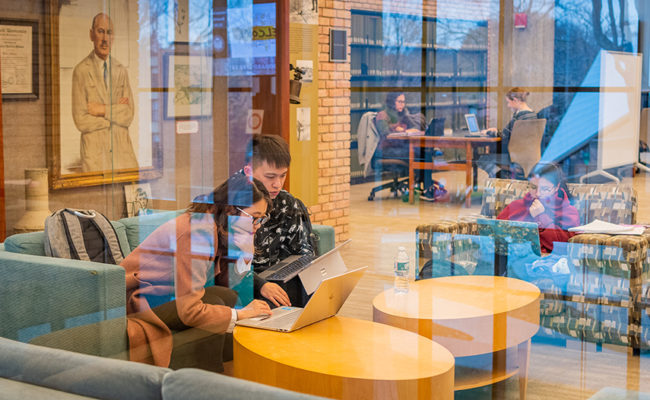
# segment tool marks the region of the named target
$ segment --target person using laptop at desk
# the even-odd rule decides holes
[[[229,179],[208,195],[200,196],[180,216],[161,225],[124,259],[121,265],[125,270],[127,298],[127,330],[131,360],[167,367],[173,359],[175,368],[194,366],[200,360],[209,360],[216,370],[222,370],[223,349],[232,346],[232,339],[223,334],[232,331],[237,320],[273,314],[266,302],[254,299],[242,309],[233,309],[239,294],[228,287],[233,262],[228,253],[237,246],[244,254],[252,255],[253,235],[266,218],[271,202],[269,195],[261,182],[240,175]],[[182,353],[174,357],[172,333],[198,328],[190,335],[185,335]],[[245,260],[238,260],[235,268],[246,267]],[[254,287],[262,283],[258,279]]]
[[[308,210],[302,202],[283,189],[291,159],[287,143],[281,137],[274,135],[254,135],[248,146],[248,151],[245,162],[245,166],[239,173],[257,179],[263,183],[270,195],[273,207],[269,214],[269,219],[255,234],[255,251],[253,266],[255,272],[260,273],[291,255],[315,255],[315,247],[312,241],[312,229]],[[298,276],[281,285],[270,282],[262,288],[261,294],[272,306],[304,306],[308,298]]]
[[[496,177],[500,170],[498,164],[510,164],[510,157],[508,151],[509,139],[516,120],[526,120],[537,119],[537,114],[528,106],[527,101],[529,93],[523,89],[516,87],[510,90],[506,95],[507,106],[514,112],[512,118],[500,133],[496,128],[491,128],[481,131],[490,136],[501,136],[501,141],[496,147],[496,154],[488,154],[481,156],[477,162],[477,166],[486,171],[489,177]],[[494,151],[491,147],[490,152]]]
[[[398,133],[403,132],[412,133],[422,131],[423,126],[423,122],[421,114],[410,114],[406,105],[405,94],[401,92],[392,92],[387,94],[384,108],[375,116],[375,124],[380,135],[380,141],[390,133]],[[406,154],[408,158],[408,144],[406,147]],[[381,141],[378,148],[382,148]]]
[[[415,114],[411,114],[406,106],[405,94],[402,92],[392,92],[387,94],[384,108],[375,116],[375,125],[379,134],[379,142],[373,156],[373,166],[379,175],[376,178],[377,182],[381,180],[382,167],[375,167],[375,160],[386,159],[399,159],[409,162],[409,145],[408,141],[400,140],[388,140],[387,136],[394,133],[413,134],[424,134],[425,122],[424,117],[421,113]],[[436,196],[436,193],[441,193],[441,185],[431,179],[430,174],[425,173],[422,178],[424,186],[424,191],[421,198],[426,201],[433,201],[441,196]],[[435,148],[432,150],[434,155],[443,155],[439,149]],[[421,156],[425,159],[432,156],[425,151]]]
[[[568,229],[579,225],[579,217],[577,209],[570,204],[570,197],[563,174],[559,166],[554,163],[545,163],[539,162],[530,173],[529,179],[532,189],[521,199],[513,201],[498,215],[496,219],[533,222],[538,223],[541,249],[545,253],[552,253],[554,242],[567,242],[574,233],[568,231]]]

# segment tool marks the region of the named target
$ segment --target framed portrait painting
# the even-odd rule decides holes
[[[68,2],[57,0],[46,0],[47,9],[46,46],[50,51],[46,60],[48,121],[48,165],[50,172],[50,186],[54,189],[153,179],[162,176],[162,153],[159,134],[154,131],[152,118],[151,61],[150,37],[142,37],[147,31],[140,28],[141,3],[127,0]]]

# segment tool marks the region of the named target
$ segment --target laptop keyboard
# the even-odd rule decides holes
[[[304,255],[290,263],[278,271],[272,274],[265,278],[266,280],[277,281],[281,281],[285,282],[292,278],[302,271],[310,262],[314,260],[314,256],[308,254]]]
[[[289,329],[290,328],[289,324],[293,323],[299,316],[302,309],[297,309],[275,318],[270,318],[267,320],[260,323],[259,326],[274,328],[285,328]]]

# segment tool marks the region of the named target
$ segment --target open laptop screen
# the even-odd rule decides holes
[[[474,134],[479,133],[479,129],[477,119],[475,114],[465,114],[465,117],[468,128],[470,134]]]

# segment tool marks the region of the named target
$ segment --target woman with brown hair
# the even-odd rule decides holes
[[[232,331],[236,320],[271,314],[269,306],[262,300],[253,300],[246,306],[238,310],[232,309],[239,294],[228,288],[229,268],[250,269],[253,251],[253,234],[265,222],[271,203],[269,195],[261,182],[237,175],[225,182],[208,195],[195,199],[186,212],[160,226],[120,263],[126,272],[127,306],[127,329],[131,360],[176,368],[191,366],[207,361],[218,371],[223,369],[221,362],[224,349],[232,345],[225,343],[225,333]],[[186,335],[196,339],[194,343],[184,343],[182,350],[175,349],[171,334],[195,328],[196,335]],[[267,282],[255,277],[255,287],[259,290]],[[235,264],[233,254],[241,255]]]

